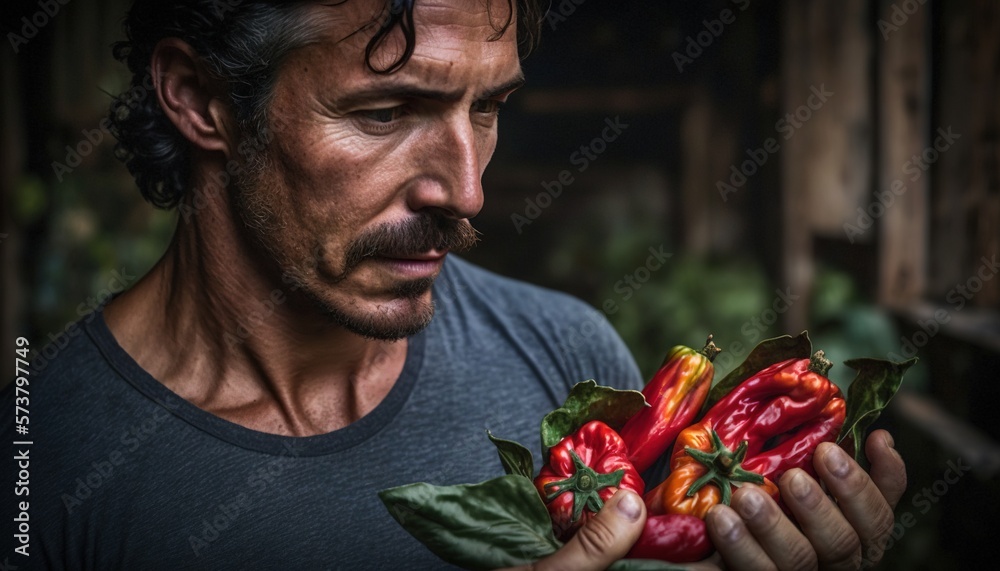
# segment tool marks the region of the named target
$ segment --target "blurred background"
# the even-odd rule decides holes
[[[1000,403],[1000,265],[1000,4],[990,1],[895,0],[625,2],[553,0],[540,48],[524,63],[529,84],[502,111],[499,148],[485,178],[486,208],[474,221],[484,240],[468,258],[497,272],[575,294],[606,316],[627,342],[647,377],[675,343],[700,347],[710,332],[725,352],[717,359],[718,378],[737,365],[760,339],[806,330],[836,364],[853,357],[921,358],[879,425],[890,428],[908,464],[910,489],[897,509],[897,528],[880,569],[992,569],[988,548],[1000,530],[1000,428],[993,406]],[[114,143],[100,127],[112,94],[119,94],[129,79],[109,54],[128,0],[72,0],[48,17],[36,0],[4,2],[5,45],[1,46],[0,261],[0,335],[5,348],[24,335],[39,353],[94,304],[141,276],[158,259],[171,235],[176,215],[147,206],[112,153]],[[853,373],[841,364],[830,375],[846,389]],[[566,331],[566,345],[587,331]]]

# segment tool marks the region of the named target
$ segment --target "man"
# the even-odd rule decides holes
[[[115,47],[140,86],[148,82],[156,96],[146,105],[113,108],[121,156],[151,203],[181,211],[176,234],[165,256],[141,281],[83,324],[85,330],[32,383],[33,429],[31,564],[46,569],[438,569],[445,566],[392,521],[374,492],[420,479],[439,484],[475,482],[499,475],[495,453],[484,439],[484,427],[508,438],[532,441],[541,415],[559,404],[572,383],[591,378],[622,388],[642,385],[635,364],[606,322],[572,355],[559,348],[558,335],[570,324],[592,319],[581,302],[486,273],[448,254],[470,248],[476,237],[468,222],[483,206],[480,178],[496,146],[497,109],[523,81],[517,45],[537,28],[539,7],[529,2],[466,0],[308,2],[137,0],[125,24],[130,41]],[[708,520],[722,558],[730,568],[857,568],[863,551],[886,537],[905,481],[902,462],[880,432],[867,443],[872,477],[832,446],[817,453],[817,469],[839,509],[814,480],[795,470],[781,484],[802,531],[751,485],[738,491],[733,508],[716,508]],[[641,531],[646,512],[635,494],[619,493],[573,541],[534,569],[602,569],[626,553]],[[719,556],[701,567],[717,568]]]

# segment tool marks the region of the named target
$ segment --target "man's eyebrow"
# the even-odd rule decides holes
[[[517,89],[524,85],[525,81],[525,76],[520,72],[515,78],[495,88],[490,89],[479,97],[479,99],[488,99],[496,97]]]
[[[464,90],[456,90],[448,91],[407,84],[399,84],[383,87],[374,87],[341,96],[338,102],[340,106],[348,107],[379,99],[423,99],[448,103],[460,100],[464,94]],[[525,82],[524,74],[518,74],[515,78],[497,87],[488,88],[485,92],[477,96],[477,99],[488,99],[500,96],[521,87]]]

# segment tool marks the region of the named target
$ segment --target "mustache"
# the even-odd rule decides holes
[[[474,247],[479,240],[479,233],[468,220],[461,220],[434,214],[421,214],[404,222],[377,226],[359,236],[349,244],[345,256],[344,274],[348,273],[365,259],[376,257],[398,258],[414,256],[433,250],[447,250],[453,252],[464,252]]]

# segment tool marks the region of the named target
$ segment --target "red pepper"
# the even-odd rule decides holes
[[[824,376],[831,365],[820,351],[810,359],[794,359],[774,364],[742,382],[712,407],[698,423],[682,431],[675,444],[671,460],[672,473],[645,498],[651,514],[675,513],[695,515],[702,518],[715,503],[729,503],[732,487],[746,481],[758,483],[777,500],[779,492],[774,484],[788,468],[799,467],[814,475],[812,457],[818,443],[835,440],[845,417],[846,405],[840,390]]]
[[[655,559],[678,563],[699,561],[711,554],[713,547],[708,537],[704,520],[693,515],[668,514],[648,516],[640,539],[634,545],[626,558],[643,559]]]
[[[590,421],[575,433],[566,437],[549,450],[549,460],[534,480],[535,487],[545,502],[551,517],[556,535],[563,540],[567,540],[587,521],[597,513],[619,488],[630,490],[642,495],[644,490],[644,484],[639,474],[627,458],[627,449],[621,437],[608,425],[599,421]]]
[[[680,432],[692,422],[702,407],[709,392],[714,374],[713,360],[720,351],[709,336],[706,346],[699,351],[685,346],[677,346],[671,349],[661,367],[642,391],[650,406],[636,413],[622,428],[621,435],[628,446],[630,460],[640,473],[646,471],[661,456],[667,451]]]

